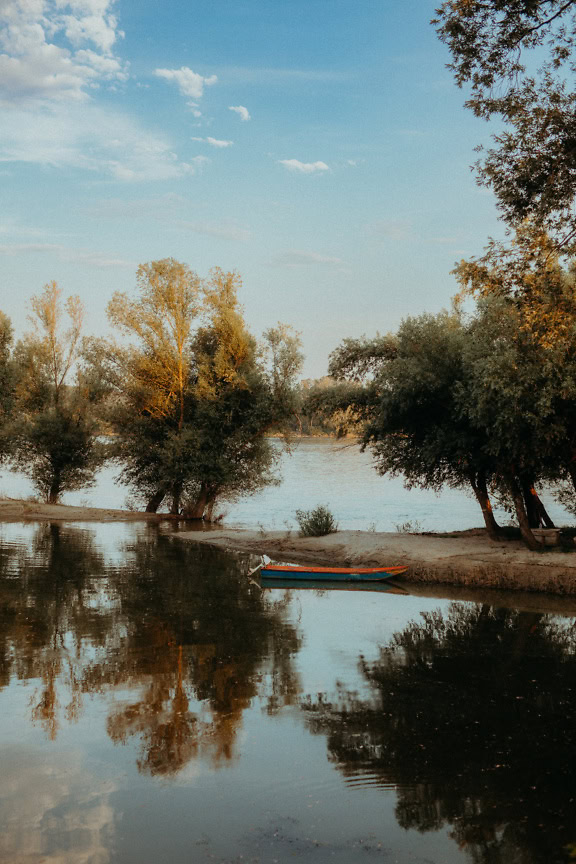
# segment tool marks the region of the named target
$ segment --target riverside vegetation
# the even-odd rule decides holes
[[[436,489],[445,485],[470,487],[479,504],[490,537],[504,536],[491,510],[494,498],[514,513],[523,539],[531,549],[540,548],[533,529],[554,526],[536,490],[551,483],[567,508],[576,511],[576,176],[573,48],[576,35],[576,1],[444,0],[433,22],[450,51],[457,85],[472,87],[467,105],[479,118],[500,118],[504,127],[476,166],[479,183],[492,189],[508,234],[505,242],[490,241],[483,256],[459,263],[454,272],[461,285],[452,312],[408,318],[394,335],[344,340],[331,356],[328,380],[315,385],[295,384],[301,362],[298,338],[285,324],[269,329],[259,343],[248,333],[238,302],[239,276],[216,268],[206,280],[173,258],[139,266],[136,298],[116,293],[107,308],[111,325],[125,340],[81,339],[83,310],[77,297],[63,302],[55,282],[31,302],[34,329],[13,346],[10,321],[0,316],[0,458],[27,473],[44,499],[55,503],[63,492],[88,486],[106,457],[121,465],[121,479],[151,513],[167,502],[171,513],[211,520],[217,501],[247,495],[275,480],[273,454],[266,435],[319,427],[339,435],[353,432],[373,454],[378,472],[403,475],[408,485]],[[114,433],[113,445],[101,444],[102,431]],[[535,50],[540,68],[524,58]],[[463,313],[470,297],[476,302],[472,312]]]

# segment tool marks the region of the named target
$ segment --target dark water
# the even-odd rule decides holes
[[[0,525],[0,861],[12,864],[193,864],[397,862],[401,864],[552,864],[569,861],[568,843],[576,843],[576,632],[573,618],[467,602],[417,598],[388,592],[283,590],[265,591],[247,577],[252,559],[201,548],[147,526]]]

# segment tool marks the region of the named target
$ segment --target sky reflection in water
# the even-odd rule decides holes
[[[567,862],[566,844],[576,841],[573,779],[576,775],[575,636],[572,618],[373,592],[262,591],[245,577],[253,560],[189,545],[151,526],[125,525],[0,525],[0,829],[0,861],[18,864],[106,864],[116,862],[333,862],[378,861],[493,864]]]

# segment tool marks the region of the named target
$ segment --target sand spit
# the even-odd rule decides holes
[[[166,514],[152,514],[122,510],[61,505],[52,505],[25,500],[15,499],[0,499],[0,521],[8,522],[21,521],[104,521],[158,521],[162,519],[174,519]]]
[[[411,569],[403,580],[410,583],[443,584],[466,587],[576,595],[576,554],[554,549],[533,553],[517,541],[492,542],[483,529],[441,534],[382,533],[344,530],[324,537],[304,538],[293,532],[262,532],[237,529],[222,529],[203,533],[180,531],[177,537],[221,547],[267,555],[276,561],[342,566],[375,566],[405,564]]]

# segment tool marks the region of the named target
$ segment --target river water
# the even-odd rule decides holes
[[[480,509],[472,495],[462,490],[444,489],[439,495],[429,490],[405,489],[401,478],[382,478],[374,469],[370,453],[362,453],[354,442],[339,443],[323,438],[296,439],[289,453],[284,452],[280,441],[272,442],[278,451],[280,484],[268,488],[249,498],[221,505],[225,523],[244,527],[282,530],[296,528],[295,509],[309,510],[320,504],[329,506],[341,529],[393,531],[402,526],[416,530],[437,531],[463,530],[483,525]],[[63,503],[101,507],[122,508],[130,497],[129,490],[115,483],[116,469],[108,467],[101,471],[93,488],[64,495]],[[33,487],[23,475],[4,470],[0,475],[0,496],[25,497],[33,494]],[[551,515],[559,525],[572,524],[575,518],[564,511],[551,496],[543,494],[544,499]],[[503,524],[510,520],[510,515],[495,509]]]
[[[0,525],[0,858],[2,864],[268,864],[372,864],[567,864],[576,836],[576,633],[573,603],[519,596],[510,603],[488,591],[467,602],[411,596],[399,587],[365,590],[264,589],[247,575],[256,562],[250,555],[226,553],[181,540],[174,525],[5,523]],[[326,498],[351,476],[322,449],[323,469],[310,469],[298,487],[298,506],[332,503],[340,519],[355,528],[370,517],[361,500],[370,501],[381,520],[404,519],[402,507],[383,491],[386,480],[348,497],[356,508],[347,513],[341,497]],[[267,515],[280,528],[288,507],[277,500]],[[263,504],[258,518],[239,507],[234,518],[252,525],[266,514]],[[433,528],[434,505],[418,513]],[[321,489],[312,479],[325,475]]]

